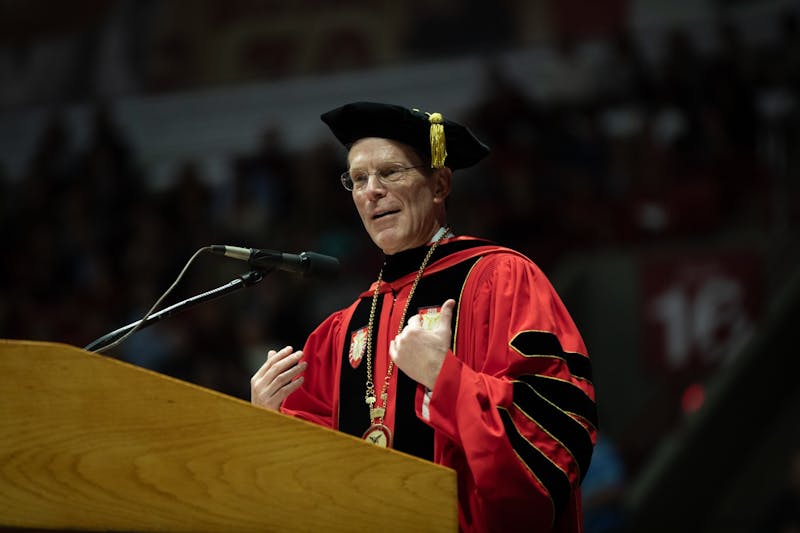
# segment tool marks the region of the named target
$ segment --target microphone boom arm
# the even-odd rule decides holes
[[[161,320],[172,316],[184,310],[209,300],[215,299],[237,290],[255,285],[264,279],[264,270],[255,269],[240,276],[224,285],[189,298],[150,315],[146,319],[133,322],[106,334],[84,347],[87,351],[99,352],[134,328],[140,330]]]

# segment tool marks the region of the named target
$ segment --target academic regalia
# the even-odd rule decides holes
[[[579,483],[589,466],[597,425],[590,361],[583,342],[569,314],[547,278],[533,262],[517,252],[471,237],[443,238],[424,271],[408,308],[408,317],[421,312],[424,324],[436,322],[441,305],[450,297],[457,302],[452,321],[453,341],[432,392],[394,368],[388,392],[387,410],[383,422],[391,432],[394,448],[457,470],[458,476],[459,522],[461,531],[545,531],[574,532],[582,530]],[[370,311],[375,284],[352,305],[331,315],[310,335],[303,349],[308,364],[302,386],[283,402],[282,412],[361,437],[370,425],[369,409],[364,400],[366,375],[365,355]],[[403,310],[428,246],[386,256],[372,331],[373,371],[376,388],[382,385],[389,361],[388,344],[398,331]]]

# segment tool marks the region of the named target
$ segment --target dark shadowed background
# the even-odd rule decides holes
[[[434,0],[401,2],[354,0],[44,1],[0,0],[0,337],[85,344],[139,317],[173,281],[195,250],[208,244],[227,244],[295,252],[310,250],[339,257],[344,272],[335,284],[276,272],[257,286],[192,309],[136,334],[108,355],[248,400],[249,378],[271,347],[301,346],[315,324],[373,282],[381,257],[364,232],[348,195],[337,180],[346,155],[319,120],[320,113],[352,100],[375,100],[422,108],[467,123],[494,151],[484,163],[456,174],[449,208],[454,231],[482,236],[524,252],[549,274],[583,333],[594,364],[602,437],[584,488],[586,531],[800,531],[800,397],[795,335],[800,289],[800,137],[800,39],[798,2],[743,0],[504,0],[493,2]],[[167,303],[175,302],[228,282],[247,270],[241,262],[202,254]]]

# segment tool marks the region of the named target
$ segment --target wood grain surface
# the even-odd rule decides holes
[[[48,529],[215,532],[226,531],[457,531],[455,472],[391,450],[380,449],[358,439],[253,406],[249,403],[109,358],[62,344],[0,340],[0,526]]]

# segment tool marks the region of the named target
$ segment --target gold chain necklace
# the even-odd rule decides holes
[[[381,403],[377,404],[372,368],[372,340],[376,307],[382,281],[383,269],[380,269],[372,299],[367,332],[366,363],[367,376],[365,401],[369,407],[371,424],[363,435],[364,440],[383,447],[391,447],[392,441],[392,435],[390,429],[382,422],[386,411],[388,400],[388,390],[394,368],[394,362],[390,359],[380,396]],[[400,319],[397,335],[402,332],[410,303],[419,282],[428,263],[439,243],[450,232],[449,227],[445,227],[441,234],[431,246],[421,264],[411,288]]]

